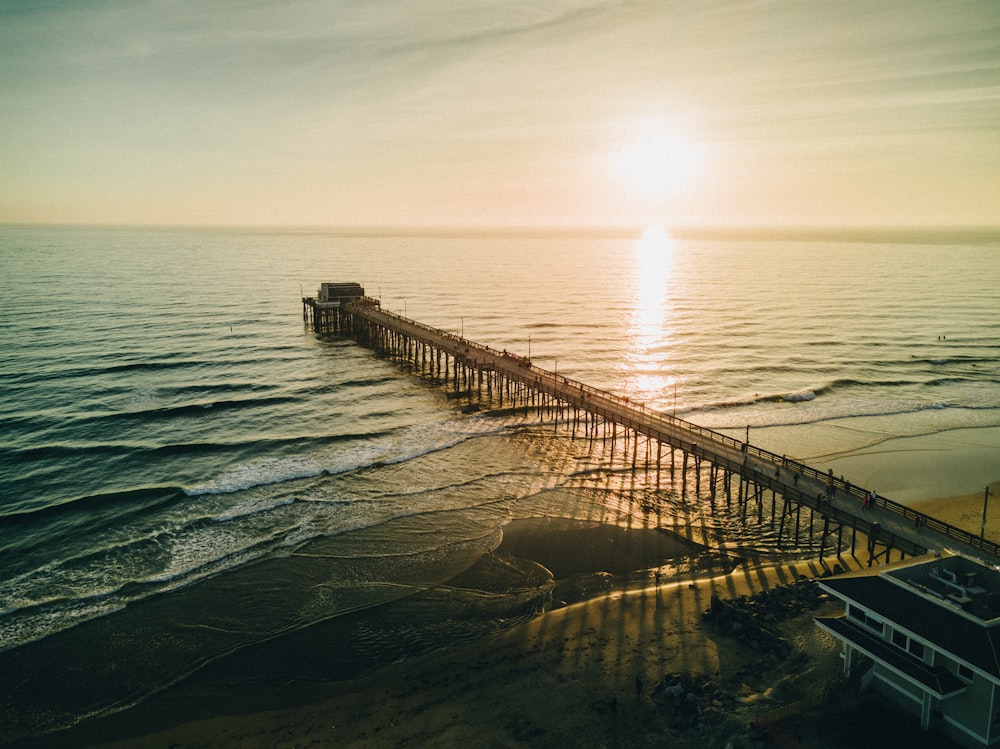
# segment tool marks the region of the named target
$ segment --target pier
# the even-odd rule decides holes
[[[434,378],[446,387],[449,397],[463,399],[469,411],[485,408],[536,410],[554,415],[556,429],[562,424],[576,434],[608,443],[612,459],[620,445],[622,461],[655,472],[656,484],[666,459],[673,468],[679,460],[683,483],[692,473],[696,494],[701,495],[703,482],[713,511],[720,502],[746,522],[771,523],[780,545],[818,544],[819,558],[847,552],[871,565],[949,549],[995,564],[1000,560],[1000,544],[951,525],[861,487],[844,478],[671,415],[534,365],[527,357],[495,349],[382,309],[378,299],[367,297],[359,284],[322,284],[318,297],[302,297],[304,323],[317,333],[347,336],[419,374]]]

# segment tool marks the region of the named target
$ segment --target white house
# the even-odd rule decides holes
[[[846,604],[845,613],[840,617],[815,619],[818,626],[843,643],[844,675],[858,679],[862,689],[873,687],[919,716],[923,728],[939,727],[967,746],[1000,746],[1000,572],[980,562],[958,555],[918,558],[877,572],[849,574],[820,580],[820,587]]]

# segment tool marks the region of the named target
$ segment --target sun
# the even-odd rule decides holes
[[[692,185],[698,175],[704,150],[697,141],[669,126],[661,124],[649,124],[637,129],[614,154],[613,161],[618,175],[634,196],[644,201],[657,204],[681,195]]]

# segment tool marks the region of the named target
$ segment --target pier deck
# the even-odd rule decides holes
[[[685,472],[691,459],[698,479],[703,461],[711,467],[713,502],[720,472],[727,503],[732,499],[732,482],[737,482],[736,500],[743,514],[756,514],[761,521],[769,493],[772,523],[778,526],[779,540],[786,535],[798,542],[800,513],[806,509],[823,524],[819,555],[829,552],[839,555],[848,532],[852,554],[859,534],[864,536],[869,565],[882,560],[888,562],[894,550],[901,558],[949,549],[994,563],[1000,560],[1000,544],[955,527],[823,471],[725,435],[536,366],[525,357],[503,352],[382,309],[378,301],[364,296],[331,308],[308,296],[302,300],[304,320],[317,332],[340,333],[439,377],[469,399],[498,399],[518,404],[553,404],[577,425],[582,415],[594,429],[598,423],[611,427],[612,441],[620,428],[632,434],[632,465],[638,462],[638,435],[646,439],[646,463],[655,444],[655,470],[659,471],[663,448],[681,451]]]

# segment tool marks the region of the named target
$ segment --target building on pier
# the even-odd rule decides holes
[[[925,557],[885,569],[879,574],[854,574],[819,580],[820,587],[846,604],[844,616],[817,619],[816,624],[843,644],[844,674],[862,689],[872,688],[919,716],[922,729],[939,728],[967,746],[1000,746],[1000,571],[961,555]]]
[[[364,288],[358,282],[323,282],[320,286],[316,300],[318,306],[339,306],[364,296]]]
[[[351,303],[378,306],[377,300],[368,299],[365,295],[363,286],[356,282],[322,282],[315,297],[303,297],[303,320],[318,333],[346,333],[351,319],[348,309]]]

